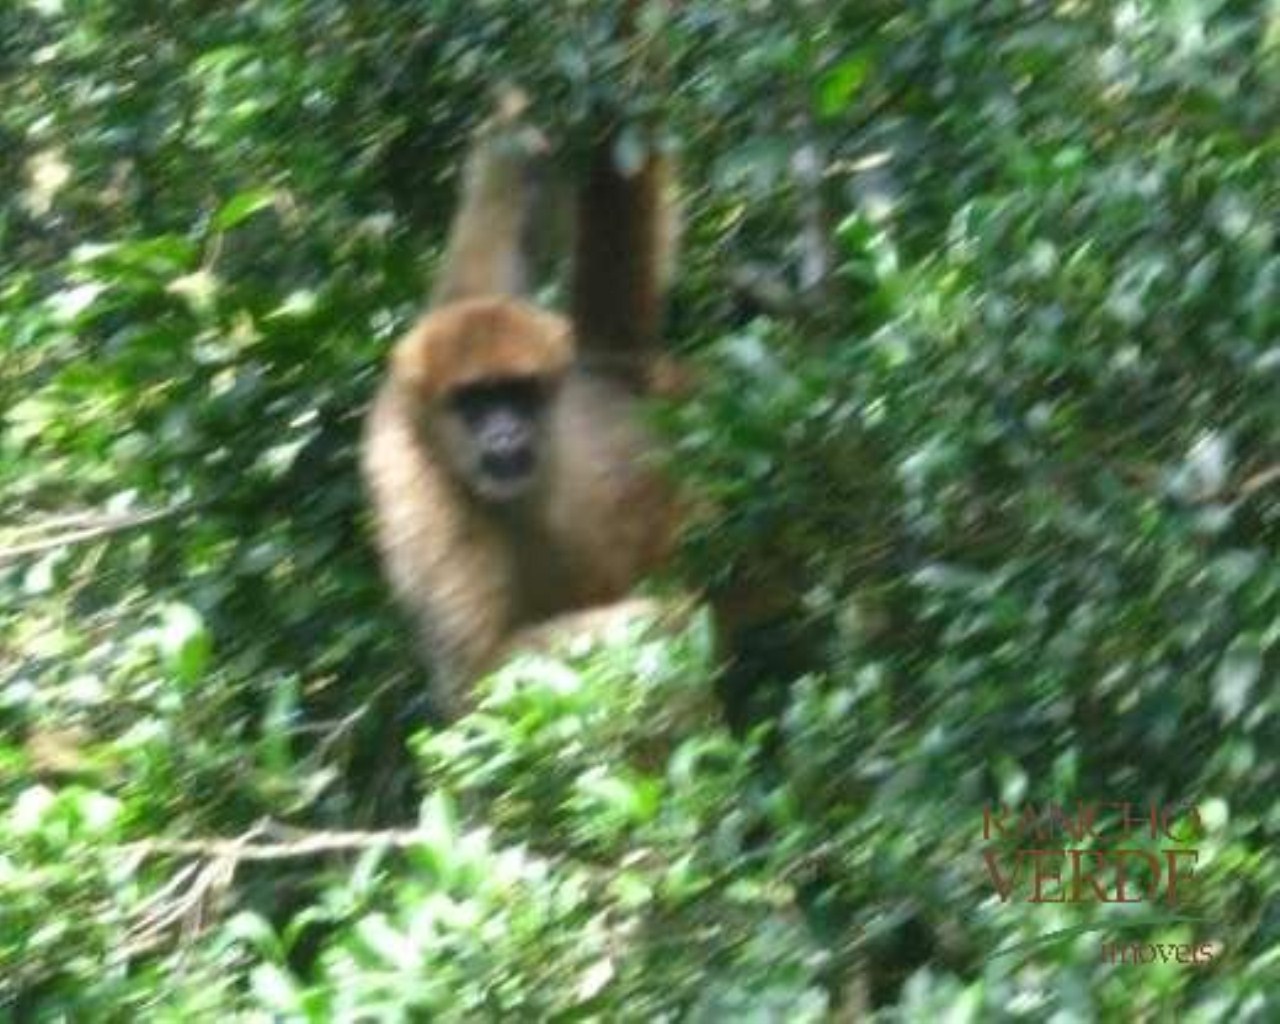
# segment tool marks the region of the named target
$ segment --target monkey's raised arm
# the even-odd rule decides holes
[[[475,296],[523,296],[530,287],[527,246],[532,212],[537,199],[534,183],[535,165],[547,147],[539,132],[521,120],[528,101],[518,90],[510,89],[500,95],[496,112],[478,130],[462,176],[463,190],[452,224],[445,253],[431,296],[432,307]]]
[[[668,177],[668,159],[650,139],[637,167],[624,167],[623,133],[617,129],[595,150],[579,195],[573,268],[571,313],[584,362],[642,373],[659,354],[665,293],[673,257],[675,218]]]

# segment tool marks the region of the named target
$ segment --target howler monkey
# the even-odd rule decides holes
[[[361,467],[375,512],[377,543],[393,593],[411,617],[432,670],[434,703],[447,719],[471,707],[471,683],[512,648],[560,626],[589,625],[612,609],[633,609],[624,599],[638,579],[661,563],[670,547],[676,515],[672,494],[650,460],[652,441],[635,414],[656,367],[667,239],[664,159],[655,149],[630,173],[615,160],[616,135],[604,137],[579,193],[570,318],[538,307],[521,297],[529,282],[524,251],[536,200],[531,172],[543,143],[523,122],[519,103],[508,101],[477,136],[464,173],[461,198],[429,309],[397,344],[365,425]]]

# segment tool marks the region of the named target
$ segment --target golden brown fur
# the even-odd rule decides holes
[[[638,579],[664,561],[677,519],[670,492],[651,465],[651,440],[636,418],[637,377],[575,361],[575,332],[568,320],[510,295],[523,273],[520,246],[529,204],[524,188],[493,188],[493,181],[522,182],[519,152],[508,130],[482,138],[473,154],[436,296],[445,298],[398,343],[367,422],[361,464],[376,514],[378,544],[394,594],[413,618],[433,672],[439,711],[451,718],[470,707],[470,683],[515,646],[536,646],[559,629],[593,628],[607,606],[624,598]],[[546,383],[549,397],[537,481],[513,500],[489,501],[459,471],[438,428],[459,388],[516,378]],[[651,216],[650,181],[605,190],[614,210],[586,204],[580,230],[609,232],[613,224]],[[612,300],[639,312],[634,295],[658,303],[652,245],[631,264],[636,282],[613,276],[607,288],[625,292],[573,303],[575,308],[608,308]],[[658,312],[644,311],[643,338],[618,339],[615,350],[629,364],[647,359]],[[579,283],[595,276],[578,273]]]
[[[479,130],[477,141],[463,170],[464,190],[451,229],[442,266],[435,279],[429,303],[434,307],[472,296],[494,294],[515,296],[526,292],[530,284],[523,234],[530,229],[537,190],[533,186],[536,168],[547,147],[540,133],[520,121],[528,101],[520,91],[506,90],[499,96],[496,113]]]
[[[392,353],[392,375],[397,382],[415,391],[423,401],[433,401],[463,386],[487,380],[496,375],[564,377],[575,355],[571,327],[565,319],[514,299],[490,297],[462,299],[423,316]]]

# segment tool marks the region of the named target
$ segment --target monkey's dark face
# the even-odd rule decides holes
[[[540,378],[518,377],[483,381],[456,388],[446,397],[441,411],[446,445],[456,471],[477,496],[491,502],[500,503],[515,500],[529,492],[538,480],[542,466],[547,416],[555,385]]]

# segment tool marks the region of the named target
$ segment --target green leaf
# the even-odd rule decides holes
[[[1262,655],[1257,643],[1242,639],[1233,644],[1223,657],[1213,678],[1213,702],[1226,722],[1233,722],[1250,706],[1250,696],[1255,685],[1262,675]]]
[[[251,971],[251,986],[255,995],[268,1009],[277,1013],[296,1013],[299,1006],[299,988],[289,972],[273,964],[261,963]]]
[[[162,610],[162,619],[158,634],[159,649],[167,667],[181,683],[190,685],[201,678],[210,659],[212,651],[212,641],[200,615],[190,606],[179,603],[171,603]]]
[[[824,118],[832,118],[846,111],[865,82],[872,68],[871,58],[864,50],[844,59],[822,76],[818,84],[816,104],[819,114]]]
[[[255,213],[273,205],[275,194],[274,190],[265,188],[245,191],[234,196],[223,205],[214,216],[212,223],[215,228],[222,231],[228,230],[243,222]]]

